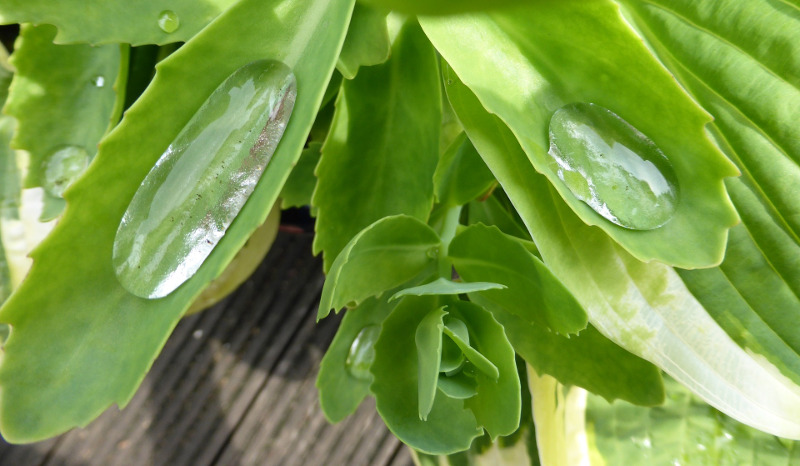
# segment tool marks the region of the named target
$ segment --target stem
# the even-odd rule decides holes
[[[451,265],[448,259],[448,249],[450,244],[456,233],[459,223],[459,219],[461,214],[462,206],[457,206],[449,209],[445,214],[440,235],[442,245],[439,254],[439,258],[438,269],[440,277],[445,278],[449,280],[452,276]]]

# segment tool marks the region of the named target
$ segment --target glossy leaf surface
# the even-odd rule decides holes
[[[68,207],[56,230],[34,253],[35,264],[27,280],[0,311],[0,321],[12,324],[14,331],[7,344],[0,372],[1,387],[0,424],[4,438],[14,442],[32,441],[55,435],[77,425],[85,425],[113,402],[125,406],[183,312],[206,285],[222,271],[258,225],[264,221],[305,142],[338,55],[352,7],[352,1],[293,0],[282,4],[281,11],[257,1],[243,1],[159,65],[153,84],[127,113],[118,127],[101,143],[99,154],[84,178],[67,193]],[[180,291],[161,301],[148,301],[130,295],[116,282],[111,262],[111,249],[116,228],[131,197],[160,154],[218,84],[240,66],[265,57],[282,61],[292,68],[298,79],[298,97],[291,121],[264,177],[226,235],[199,271]],[[117,181],[105,187],[104,196],[96,196],[96,186],[109,178]]]
[[[19,23],[52,24],[60,29],[56,41],[60,43],[87,42],[93,44],[116,42],[126,42],[135,45],[150,43],[162,44],[172,42],[187,41],[218,16],[236,2],[232,0],[172,0],[168,5],[161,1],[150,0],[131,3],[124,0],[59,1],[53,2],[46,0],[5,0],[0,7],[0,24]],[[165,12],[172,12],[177,19],[177,27],[169,34],[159,24]]]
[[[718,264],[722,259],[728,229],[736,222],[736,215],[724,191],[722,178],[736,175],[737,171],[712,143],[703,128],[711,119],[676,83],[623,19],[612,1],[562,1],[546,2],[506,11],[421,19],[425,32],[462,81],[475,93],[484,107],[505,122],[519,141],[533,167],[545,175],[574,212],[587,224],[596,225],[641,261],[657,260],[685,268],[707,267]],[[551,117],[558,108],[574,102],[594,103],[611,110],[643,133],[664,151],[675,171],[680,187],[680,202],[671,220],[661,228],[645,231],[633,231],[611,223],[571,193],[550,165],[548,129]]]
[[[317,316],[318,320],[327,316],[333,308],[337,311],[349,303],[357,304],[371,296],[375,296],[400,285],[427,271],[433,273],[436,262],[435,258],[440,244],[439,238],[431,228],[415,218],[403,215],[383,218],[363,230],[350,241],[334,262],[323,287],[319,310]]]
[[[433,187],[432,178],[438,158],[439,123],[441,119],[440,88],[436,59],[433,49],[415,22],[409,22],[403,27],[393,45],[392,58],[385,64],[362,69],[356,78],[344,82],[337,100],[336,114],[317,169],[319,180],[312,202],[317,209],[316,235],[314,242],[314,253],[323,252],[326,271],[351,238],[364,228],[380,218],[401,213],[426,220],[433,202]]]
[[[490,10],[507,7],[516,4],[524,3],[523,0],[416,0],[362,0],[367,4],[411,14],[449,14],[480,10]]]
[[[30,163],[25,187],[44,186],[48,159],[57,150],[66,146],[81,148],[92,158],[97,153],[97,144],[108,129],[116,98],[114,86],[121,60],[119,45],[108,45],[96,47],[85,45],[56,45],[52,43],[56,30],[51,26],[23,25],[11,61],[17,70],[4,112],[16,118],[19,124],[13,140],[13,146],[30,152]]]
[[[758,428],[788,437],[800,437],[800,390],[773,369],[762,366],[759,359],[745,352],[712,319],[685,286],[674,270],[661,264],[639,262],[624,251],[599,230],[588,227],[564,204],[544,179],[533,171],[512,133],[500,120],[486,113],[474,95],[452,75],[448,95],[471,139],[501,183],[531,232],[547,266],[573,293],[586,310],[590,321],[605,335],[626,349],[654,363],[727,414]]]

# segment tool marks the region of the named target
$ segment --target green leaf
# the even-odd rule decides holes
[[[133,3],[123,0],[66,0],[55,2],[47,0],[4,0],[0,8],[0,24],[20,23],[47,24],[55,25],[59,30],[55,42],[62,43],[87,42],[93,44],[119,42],[137,45],[148,43],[159,44],[187,41],[223,12],[236,3],[236,0],[171,0],[167,6],[162,0],[146,0]],[[167,33],[159,27],[159,20],[165,10],[176,13],[179,23],[178,27],[173,33]]]
[[[379,295],[385,291],[396,287],[422,274],[428,275],[436,269],[435,253],[440,245],[439,237],[430,227],[415,218],[404,215],[398,215],[381,219],[364,229],[350,241],[334,262],[323,287],[317,319],[326,317],[332,308],[337,311],[349,303],[357,304],[369,297]]]
[[[519,427],[521,406],[520,383],[513,349],[505,335],[503,327],[494,319],[490,313],[479,306],[465,301],[457,301],[447,307],[450,316],[462,320],[469,330],[471,351],[486,359],[495,370],[491,371],[488,367],[482,369],[466,351],[467,358],[480,369],[475,375],[477,386],[477,395],[464,401],[465,406],[472,410],[479,424],[484,427],[493,440],[499,436],[512,434]]]
[[[456,282],[440,277],[434,281],[426,284],[404,289],[391,296],[390,300],[394,300],[409,295],[421,296],[426,295],[455,295],[494,289],[504,289],[507,287],[501,284],[484,282]]]
[[[448,454],[467,449],[471,443],[481,432],[471,411],[465,408],[462,400],[449,398],[440,390],[436,392],[433,406],[425,422],[420,420],[417,398],[413,395],[418,388],[418,358],[414,332],[422,320],[432,310],[440,306],[438,297],[419,297],[409,296],[404,298],[386,319],[379,339],[375,346],[375,358],[371,370],[375,379],[370,388],[376,399],[377,410],[390,430],[402,441],[414,449],[431,454]]]
[[[363,3],[389,9],[411,14],[450,14],[468,11],[485,10],[503,8],[517,4],[524,4],[525,0],[362,0]]]
[[[800,385],[800,340],[796,331],[800,322],[800,268],[800,247],[787,232],[774,222],[766,207],[759,202],[758,194],[752,191],[740,180],[731,180],[728,184],[731,196],[743,219],[743,224],[731,230],[725,261],[717,268],[693,271],[678,271],[686,285],[725,331],[746,351],[762,355],[784,375]]]
[[[800,114],[800,58],[796,53],[796,45],[800,39],[800,23],[796,2],[772,2],[767,0],[698,2],[686,0],[622,1],[627,15],[640,29],[655,51],[677,78],[715,118],[714,124],[719,142],[726,150],[777,222],[791,231],[796,241],[800,241],[800,207],[796,201],[800,195],[800,128],[797,124]]]
[[[440,87],[435,53],[416,23],[409,22],[403,28],[394,43],[391,59],[385,64],[362,69],[356,78],[343,83],[337,102],[336,114],[317,169],[319,181],[311,203],[318,208],[314,252],[323,252],[326,270],[351,238],[366,226],[383,217],[402,213],[426,221],[433,202],[432,178],[438,158],[439,123],[441,118]]]
[[[355,377],[346,367],[347,358],[354,340],[363,329],[372,325],[380,325],[389,313],[393,310],[397,303],[388,303],[384,300],[372,298],[365,301],[359,306],[346,312],[334,338],[326,352],[322,360],[316,383],[319,393],[320,405],[326,418],[333,423],[339,422],[354,412],[369,392],[370,380],[363,380]]]
[[[360,3],[355,7],[346,38],[336,67],[346,79],[353,79],[361,66],[370,66],[384,63],[389,57],[391,50],[391,45],[386,20],[386,14],[368,6]]]
[[[415,333],[415,342],[417,353],[418,377],[418,403],[419,419],[425,422],[432,408],[437,391],[437,387],[442,357],[442,334],[444,326],[443,319],[447,314],[441,307],[428,313],[417,326]]]
[[[611,404],[589,393],[586,403],[585,420],[588,447],[603,460],[601,464],[651,465],[658,464],[756,464],[761,465],[784,464],[795,464],[800,458],[800,446],[795,442],[784,441],[741,424],[712,408],[672,379],[667,379],[668,398],[665,406],[647,409],[622,402]],[[573,445],[566,448],[577,448]]]
[[[619,13],[618,6],[612,0],[590,1],[539,2],[526,8],[450,17],[420,19],[427,35],[461,80],[473,90],[486,110],[495,114],[506,123],[524,149],[530,164],[543,173],[574,212],[587,224],[596,225],[637,258],[644,261],[656,260],[686,268],[707,267],[721,263],[728,229],[736,223],[736,215],[726,195],[722,178],[738,174],[736,170],[710,140],[704,127],[711,119],[685,92],[656,59]],[[554,170],[548,135],[549,122],[556,109],[573,102],[589,102],[608,108],[648,136],[668,157],[678,178],[680,200],[673,217],[662,227],[651,230],[632,230],[613,224],[572,194]]]
[[[691,294],[674,270],[662,264],[639,262],[624,251],[600,230],[586,226],[531,167],[513,135],[499,120],[486,112],[467,88],[452,78],[448,94],[469,136],[507,193],[531,232],[547,266],[573,293],[586,310],[590,320],[600,332],[624,348],[654,363],[720,410],[755,427],[787,437],[800,437],[800,395],[795,387],[773,369],[761,365],[760,359],[742,350],[713,320]]]
[[[494,381],[499,378],[499,371],[496,366],[478,351],[471,347],[467,335],[462,336],[457,332],[453,331],[452,326],[445,325],[443,329],[444,334],[451,338],[462,352],[467,360],[479,371]]]
[[[499,229],[478,224],[469,227],[456,236],[449,247],[449,255],[458,273],[467,281],[485,281],[504,284],[507,289],[480,291],[472,293],[481,303],[492,302],[498,307],[518,316],[527,322],[543,326],[563,335],[576,333],[587,326],[587,314],[572,295],[538,258],[529,252],[518,242],[504,235]]]
[[[98,143],[108,129],[117,96],[114,87],[120,65],[120,48],[117,44],[94,47],[87,45],[56,45],[52,43],[56,31],[52,26],[46,25],[39,26],[23,25],[11,61],[17,70],[4,112],[18,119],[18,127],[11,145],[30,152],[30,165],[24,187],[44,186],[47,157],[63,146],[76,146],[86,151],[91,159],[96,154]]]
[[[281,192],[282,208],[299,207],[310,205],[313,192],[316,186],[317,181],[314,171],[320,159],[322,143],[316,142],[311,142],[308,147],[304,149],[297,163],[288,178]]]
[[[438,203],[447,206],[454,206],[466,204],[476,198],[487,193],[496,182],[492,174],[486,166],[473,146],[462,132],[455,140],[439,160],[434,177],[435,194]]]
[[[462,372],[452,376],[448,376],[444,374],[439,374],[437,385],[439,390],[449,397],[459,399],[467,399],[477,395],[477,385],[473,379]]]
[[[158,65],[155,79],[138,101],[126,113],[120,125],[101,142],[99,153],[84,177],[67,192],[68,207],[57,228],[33,254],[34,266],[25,282],[0,311],[0,321],[13,325],[0,370],[0,427],[5,440],[16,442],[39,440],[87,423],[115,402],[123,407],[130,399],[183,312],[210,281],[219,275],[252,233],[264,221],[305,142],[336,61],[353,4],[352,0],[293,0],[282,3],[281,13],[295,21],[285,23],[272,7],[255,0],[244,0]],[[111,263],[112,244],[120,219],[138,186],[173,138],[219,83],[239,67],[265,57],[281,60],[293,69],[298,81],[298,95],[293,114],[279,147],[252,196],[197,274],[169,297],[158,300],[143,300],[126,293],[116,280]],[[103,185],[103,196],[96,195],[98,185]]]

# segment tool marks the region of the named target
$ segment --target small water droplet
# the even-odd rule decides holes
[[[178,16],[174,11],[170,10],[163,10],[159,15],[158,21],[158,25],[160,29],[167,33],[172,33],[176,31],[180,26],[180,20]]]
[[[100,88],[104,87],[105,82],[105,78],[102,76],[100,76],[99,75],[94,78],[93,78],[92,82],[96,87]]]
[[[657,228],[665,224],[673,215],[678,203],[678,181],[671,164],[662,151],[645,135],[610,110],[591,103],[575,103],[564,106],[554,113],[549,126],[551,165],[557,175],[574,195],[611,222],[626,228],[644,230]]]
[[[371,375],[369,370],[375,356],[374,345],[380,334],[381,327],[378,325],[370,325],[361,330],[351,344],[345,363],[345,367],[350,374],[357,379],[367,381],[371,380]]]
[[[439,253],[439,248],[437,247],[433,247],[429,249],[428,249],[426,253],[426,255],[430,258],[434,259],[438,257]]]
[[[704,444],[698,443],[696,446],[697,450],[702,451],[706,451],[707,449],[707,448]]]
[[[194,339],[198,339],[202,338],[203,334],[204,333],[202,329],[198,329],[194,331],[192,335]]]
[[[142,182],[122,218],[114,240],[113,263],[118,280],[132,294],[146,298],[160,298],[166,296],[194,275],[221,239],[254,190],[284,133],[293,109],[296,96],[295,74],[284,64],[276,61],[263,60],[248,64],[234,72],[211,94],[169,145]],[[219,184],[217,177],[226,181]]]
[[[46,191],[55,196],[62,197],[65,190],[84,172],[88,165],[90,157],[88,153],[84,148],[73,145],[59,146],[49,154],[44,161],[45,169],[45,175],[43,184]]]

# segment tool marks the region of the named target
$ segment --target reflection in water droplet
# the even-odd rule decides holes
[[[664,225],[673,215],[678,203],[678,180],[670,163],[663,153],[649,138],[611,111],[592,103],[574,103],[561,108],[554,113],[549,126],[551,167],[573,194],[601,215],[616,224],[631,229],[650,230]]]
[[[71,145],[57,147],[44,161],[45,170],[43,186],[47,192],[58,197],[62,197],[65,190],[84,172],[88,165],[90,157],[87,151],[82,147]]]
[[[134,295],[147,298],[163,298],[194,275],[223,236],[255,188],[282,137],[292,112],[296,96],[296,83],[292,71],[281,62],[265,60],[251,63],[237,70],[214,91],[178,134],[147,175],[134,195],[120,223],[114,242],[113,263],[119,282]]]
[[[180,24],[180,20],[178,16],[174,11],[170,10],[163,10],[159,15],[158,21],[158,25],[164,32],[169,33],[173,33],[179,28]]]
[[[96,76],[92,81],[92,82],[96,87],[100,88],[104,87],[105,82],[105,78],[102,76]]]
[[[378,338],[380,333],[381,327],[377,325],[371,325],[362,329],[358,334],[352,343],[345,362],[345,367],[350,374],[357,379],[367,381],[371,380],[371,375],[369,369],[375,357],[374,345]]]

